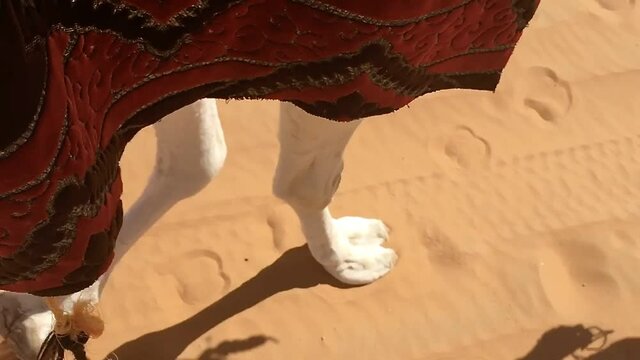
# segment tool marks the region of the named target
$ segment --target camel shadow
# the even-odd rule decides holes
[[[534,347],[528,354],[517,360],[563,360],[568,358],[572,358],[576,360],[636,360],[640,359],[640,338],[629,338],[618,341],[612,344],[607,347],[608,336],[614,331],[604,330],[597,327],[586,327],[582,325],[575,326],[560,326],[552,329],[543,334]]]
[[[123,344],[113,351],[107,359],[130,360],[150,359],[159,360],[175,360],[194,341],[223,322],[242,312],[279,293],[294,289],[306,289],[322,284],[326,284],[339,288],[349,288],[350,286],[340,283],[331,276],[314,260],[306,246],[300,246],[287,251],[273,263],[262,270],[255,276],[224,296],[219,300],[193,316],[168,328],[147,334]],[[224,359],[224,351],[243,349],[247,350],[261,345],[270,340],[267,336],[260,336],[248,339],[246,343],[225,344],[220,345],[209,354],[203,354],[199,360]],[[223,345],[222,350],[218,348]]]

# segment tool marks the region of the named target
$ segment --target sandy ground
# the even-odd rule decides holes
[[[591,344],[605,351],[577,351],[592,360],[640,360],[640,276],[640,100],[640,11],[633,0],[543,0],[540,11],[522,39],[496,94],[470,91],[447,91],[431,95],[392,115],[370,119],[360,129],[347,150],[344,180],[332,206],[335,215],[356,215],[382,218],[392,229],[390,244],[401,256],[394,272],[374,285],[349,289],[339,288],[310,258],[293,212],[269,193],[277,155],[277,104],[268,102],[242,102],[220,103],[229,149],[228,163],[219,177],[202,193],[177,205],[144,236],[116,270],[101,306],[108,327],[103,337],[91,343],[90,352],[97,360],[114,351],[120,360],[322,359],[421,360],[561,360],[590,341],[580,325],[613,330],[603,347],[604,338]],[[154,160],[154,133],[147,129],[130,145],[124,159],[125,203],[130,205],[141,192]]]

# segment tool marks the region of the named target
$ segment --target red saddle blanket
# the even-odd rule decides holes
[[[8,0],[0,2],[0,115],[0,289],[46,296],[71,294],[90,285],[108,268],[122,220],[121,183],[118,163],[125,146],[137,131],[179,108],[204,97],[227,99],[273,99],[292,102],[306,111],[331,120],[344,121],[392,112],[422,95],[438,90],[456,88],[494,90],[518,39],[537,8],[539,0],[75,0]]]

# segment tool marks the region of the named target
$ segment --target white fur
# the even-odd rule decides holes
[[[393,250],[381,246],[388,236],[388,230],[381,221],[354,217],[335,219],[331,216],[328,207],[338,187],[343,169],[343,152],[361,120],[344,123],[340,123],[313,116],[290,104],[281,104],[279,138],[281,149],[273,187],[274,194],[289,203],[298,215],[310,250],[315,259],[331,274],[344,283],[358,285],[370,283],[384,275],[393,267],[397,257]]]
[[[312,255],[331,274],[344,283],[357,285],[370,283],[389,272],[398,257],[392,250],[381,246],[388,236],[388,228],[379,220],[354,217],[332,218],[328,207],[338,187],[343,165],[343,153],[351,137],[361,121],[338,123],[313,116],[292,105],[283,103],[281,107],[279,139],[281,148],[273,186],[274,194],[289,203],[298,215]],[[118,262],[143,234],[176,203],[199,192],[222,168],[227,152],[215,100],[205,99],[179,110],[168,116],[154,126],[156,132],[158,149],[154,170],[143,193],[126,213],[115,251],[116,255],[110,271],[91,287],[73,295],[58,298],[65,311],[72,311],[73,305],[80,298],[97,303],[105,283]],[[39,299],[25,295],[5,293],[0,293],[0,311],[12,312],[21,325],[10,325],[0,322],[0,335],[5,334],[17,345],[20,355],[29,360],[53,326],[53,318]]]

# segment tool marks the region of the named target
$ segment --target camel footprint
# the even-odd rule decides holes
[[[160,275],[170,275],[176,280],[176,289],[183,302],[190,305],[195,305],[215,299],[217,295],[228,291],[230,284],[230,280],[228,276],[224,271],[222,260],[219,255],[212,251],[208,250],[194,250],[174,257],[169,263],[165,263],[157,269]]]
[[[521,80],[527,86],[522,89],[523,94],[521,96],[522,102],[527,109],[535,112],[538,118],[549,124],[554,124],[561,120],[571,107],[573,103],[573,96],[571,87],[569,83],[561,79],[552,69],[544,67],[533,67],[526,72]]]
[[[444,149],[445,154],[449,159],[462,168],[467,169],[481,168],[486,167],[489,162],[491,155],[491,147],[488,141],[476,134],[471,128],[460,126],[454,131],[445,144]]]

